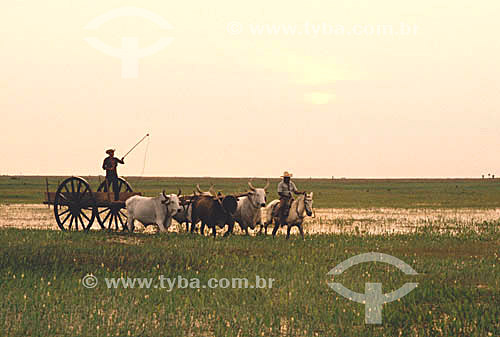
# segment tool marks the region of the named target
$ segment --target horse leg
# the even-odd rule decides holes
[[[273,238],[274,238],[279,227],[279,223],[276,223],[273,229],[272,234]]]
[[[263,226],[264,225],[260,224],[260,228],[258,233],[257,234],[257,235],[261,235],[262,233]]]
[[[298,226],[302,239],[303,241],[304,239],[304,230],[303,232],[302,224],[299,224]]]

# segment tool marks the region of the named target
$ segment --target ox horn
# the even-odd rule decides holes
[[[208,192],[209,193],[213,196],[216,196],[217,193],[216,192],[214,189],[214,186],[216,186],[212,184],[209,189]]]
[[[177,196],[181,196],[182,192],[180,188],[179,187]]]
[[[267,179],[266,182],[266,184],[264,188],[262,189],[267,190],[267,188],[268,188],[270,184],[269,179]]]
[[[199,184],[197,184],[196,187],[197,192],[202,193],[204,192],[200,189],[200,188]]]
[[[248,185],[252,191],[255,191],[256,188],[252,185],[252,182],[251,184],[252,178],[249,182],[248,180]]]
[[[224,198],[222,193],[219,190],[215,196],[215,198],[221,206],[223,206],[222,201],[223,197]]]
[[[165,189],[164,191],[163,189],[162,194],[165,199],[168,199],[168,197],[165,193]]]

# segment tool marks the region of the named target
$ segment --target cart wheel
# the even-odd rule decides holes
[[[124,179],[120,177],[118,179],[119,192],[133,192],[131,185]],[[99,186],[97,190],[97,192],[108,192],[108,187],[105,179]]]
[[[105,207],[100,208],[97,213],[97,219],[102,229],[106,229],[110,230],[114,227],[115,230],[119,230],[120,226],[123,230],[128,229],[127,224],[127,214],[126,209],[122,208],[120,204],[112,204]],[[118,181],[119,192],[133,192],[131,185],[124,179],[120,177]],[[97,192],[108,192],[108,187],[105,179],[98,188]]]
[[[54,202],[54,213],[56,221],[62,231],[70,230],[89,230],[96,216],[96,201],[92,193],[90,186],[87,181],[79,177],[70,177],[63,181],[59,186],[56,192]]]
[[[128,230],[127,223],[127,218],[128,218],[126,210],[119,205],[115,205],[111,205],[106,207],[100,208],[97,214],[97,219],[102,229],[113,230],[111,229],[119,230],[121,226],[122,230]]]

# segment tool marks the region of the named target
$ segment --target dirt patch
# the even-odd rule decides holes
[[[0,205],[0,228],[12,227],[15,228],[38,229],[48,229],[59,230],[54,217],[53,209],[45,205],[37,204],[14,204],[10,205]]]
[[[114,243],[130,245],[140,245],[144,242],[143,241],[137,238],[138,237],[131,237],[113,237],[107,240],[107,242]]]

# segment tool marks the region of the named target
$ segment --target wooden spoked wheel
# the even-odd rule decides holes
[[[133,192],[131,185],[124,179],[120,177],[118,179],[119,192]],[[107,182],[105,179],[99,186],[97,190],[97,192],[108,192],[108,186]],[[112,190],[112,186],[110,186]]]
[[[63,181],[59,186],[56,192],[54,200],[54,213],[56,221],[60,229],[64,231],[79,230],[89,230],[96,216],[97,211],[96,201],[92,193],[90,186],[87,181],[79,177],[70,177]]]
[[[122,203],[110,203],[109,206],[99,208],[97,214],[97,218],[98,222],[102,229],[110,230],[114,228],[115,230],[124,229],[128,229],[127,224],[127,212],[125,208],[122,208]],[[132,188],[126,180],[122,178],[118,178],[118,182],[119,192],[133,192]],[[99,185],[97,192],[108,192],[108,186],[106,180]]]

